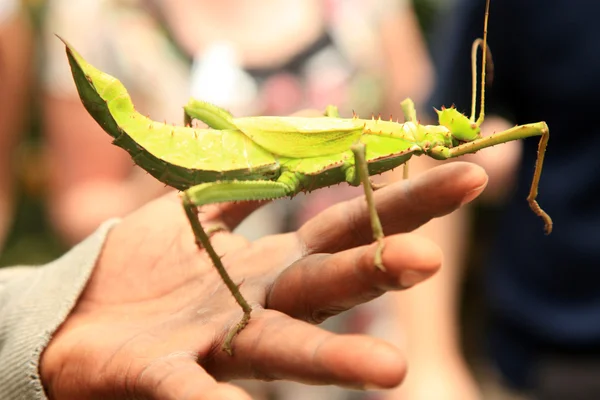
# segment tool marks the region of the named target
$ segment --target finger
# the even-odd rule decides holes
[[[168,357],[164,357],[156,360],[145,369],[135,383],[134,392],[144,398],[161,400],[251,400],[251,397],[240,389],[231,385],[218,383],[198,364],[193,356],[187,355],[176,355]]]
[[[232,358],[221,352],[206,362],[205,368],[218,379],[226,379],[248,377],[264,380],[276,380],[283,379],[312,384],[332,384],[360,388],[391,388],[400,384],[406,374],[406,365],[403,357],[398,349],[382,340],[362,335],[337,335],[305,322],[292,319],[280,313],[270,310],[256,310],[250,323],[236,339],[236,352]]]
[[[413,179],[398,182],[381,189],[374,193],[377,209],[386,234],[410,232],[435,217],[439,217],[450,213],[479,195],[487,183],[487,176],[482,168],[470,163],[460,162],[453,162],[432,169]],[[366,202],[363,196],[335,205],[309,221],[297,232],[306,254],[315,253],[331,253],[372,242],[371,226]]]
[[[441,267],[442,255],[440,249],[432,242],[425,238],[412,234],[406,234],[386,237],[383,255],[383,262],[386,267],[386,273],[374,266],[375,252],[378,244],[356,248],[333,254],[319,254],[305,257],[288,268],[277,278],[267,296],[266,308],[272,308],[298,319],[303,319],[312,323],[319,323],[331,316],[378,297],[387,291],[408,288],[426,279],[435,273]]]

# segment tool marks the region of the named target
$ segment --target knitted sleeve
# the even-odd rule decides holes
[[[97,231],[60,258],[48,264],[37,267],[28,267],[22,266],[0,269],[0,399],[22,400],[39,399],[46,399],[39,374],[39,365],[40,357],[55,331],[61,325],[75,305],[91,274],[102,249],[108,232],[119,220],[109,220],[99,227]]]

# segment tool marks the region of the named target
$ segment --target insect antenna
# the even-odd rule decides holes
[[[484,21],[483,39],[479,39],[475,40],[472,46],[472,51],[471,55],[472,61],[472,98],[471,121],[475,122],[477,88],[477,51],[480,45],[482,48],[482,57],[481,80],[481,88],[480,111],[479,116],[476,122],[476,126],[480,126],[484,119],[485,112],[484,108],[485,102],[486,70],[486,64],[488,60],[487,32],[490,6],[490,0],[486,0],[486,5]]]

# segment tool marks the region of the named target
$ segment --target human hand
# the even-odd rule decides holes
[[[394,184],[375,192],[377,208],[387,234],[383,256],[386,273],[373,266],[376,245],[372,244],[369,214],[363,197],[333,206],[308,222],[296,232],[270,236],[252,243],[227,231],[214,234],[212,242],[234,280],[241,283],[241,291],[254,307],[250,323],[234,340],[234,357],[219,350],[232,324],[238,323],[242,313],[221,281],[205,253],[198,250],[178,197],[170,194],[152,202],[127,217],[111,231],[89,282],[72,313],[53,337],[42,356],[40,366],[42,380],[50,399],[249,399],[241,389],[223,382],[233,378],[286,379],[315,384],[335,384],[361,388],[387,388],[397,386],[405,376],[406,365],[398,349],[380,340],[360,335],[337,335],[313,325],[330,316],[377,297],[390,290],[407,288],[432,275],[440,266],[441,254],[434,244],[409,232],[431,219],[449,213],[481,193],[488,179],[482,169],[471,164],[458,162],[438,167],[414,179]],[[224,222],[231,230],[256,207],[256,202],[207,206],[201,209],[201,219],[205,229]]]

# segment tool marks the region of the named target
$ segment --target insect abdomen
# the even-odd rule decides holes
[[[254,143],[239,131],[225,130],[198,129],[171,126],[153,121],[135,111],[131,99],[124,86],[115,78],[97,69],[88,63],[73,49],[66,42],[67,54],[79,95],[86,109],[105,131],[115,138],[114,144],[126,150],[136,163],[163,183],[181,190],[199,183],[221,180],[241,180],[274,179],[280,174],[279,163],[272,154]]]

